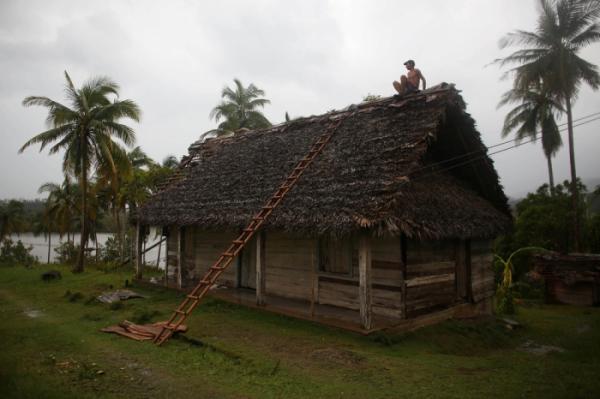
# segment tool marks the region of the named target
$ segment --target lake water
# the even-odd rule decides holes
[[[18,235],[12,235],[11,238],[14,242],[22,241],[24,245],[33,247],[31,253],[42,263],[46,263],[48,258],[48,238],[43,235],[36,236],[32,233],[23,233]],[[62,243],[67,241],[67,236],[65,235],[61,239],[59,234],[52,234],[51,241],[51,252],[50,256],[51,262],[55,261],[57,255],[54,249]],[[158,253],[158,246],[148,251],[145,255],[145,263],[148,265],[156,265]],[[166,260],[166,243],[162,242],[161,249],[159,267],[164,268]],[[113,234],[97,233],[98,244],[104,246],[106,240]],[[159,237],[155,238],[155,234],[151,230],[146,245],[147,248],[158,242]],[[74,243],[79,244],[80,238],[80,234],[75,234]],[[89,242],[88,247],[95,249],[95,245],[93,241]],[[94,255],[95,250],[90,253]]]

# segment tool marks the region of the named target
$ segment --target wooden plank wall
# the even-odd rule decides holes
[[[229,246],[238,234],[231,232],[219,232],[203,230],[197,227],[189,227],[187,231],[184,251],[186,260],[186,271],[184,275],[184,280],[189,281],[197,282],[208,270],[209,268]],[[234,261],[223,273],[217,283],[232,287],[236,286],[236,266]]]
[[[455,245],[453,241],[429,241],[407,240],[407,269],[406,284],[407,288],[406,301],[406,307],[407,317],[412,317],[450,306],[456,302],[455,267]]]
[[[166,247],[168,268],[168,280],[171,282],[175,282],[178,271],[177,252],[177,247],[179,238],[178,229],[175,227],[169,227],[169,234],[168,234]]]
[[[471,243],[471,260],[472,282],[472,289],[473,301],[477,303],[493,296],[495,291],[494,275],[492,266],[493,262],[492,241],[490,240],[473,240]]]
[[[454,241],[429,241],[407,240],[406,282],[402,278],[403,268],[401,242],[400,238],[372,238],[372,310],[374,314],[397,318],[412,317],[456,304],[456,249]],[[335,274],[318,271],[317,240],[278,232],[266,232],[266,294],[359,310],[358,252],[356,238],[352,239],[352,266],[347,274]],[[197,228],[188,228],[184,230],[183,279],[189,283],[198,280],[238,234],[232,233],[208,231]],[[473,285],[473,295],[476,302],[493,295],[494,287],[491,266],[490,241],[472,243],[473,253],[471,257]],[[251,242],[242,255],[242,269],[240,278],[245,280],[247,287],[255,287],[255,268],[248,264],[253,260],[251,247],[255,244]],[[169,236],[167,245],[170,276],[176,274],[177,229],[172,228]],[[236,287],[236,268],[233,264],[221,277],[220,284]],[[404,283],[406,286],[406,304],[402,303]]]
[[[402,284],[401,280],[402,260],[400,238],[371,238],[372,278],[372,313],[391,317],[400,318],[402,314]],[[353,240],[352,251],[352,272],[347,275],[336,275],[320,273],[319,280],[319,303],[359,310],[358,279],[359,274],[358,267],[358,253],[356,240]]]
[[[373,313],[398,318],[402,316],[402,254],[400,240],[399,238],[380,238],[371,240],[372,246],[372,289]]]
[[[299,237],[283,233],[268,231],[266,235],[266,294],[296,299],[311,300],[313,279],[312,266],[316,256],[316,243],[314,239]]]

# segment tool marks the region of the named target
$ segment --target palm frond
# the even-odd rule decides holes
[[[59,127],[53,128],[38,134],[26,142],[17,152],[21,153],[28,147],[36,144],[40,144],[40,152],[50,143],[59,139],[65,135],[71,132],[73,128],[71,125],[64,125]]]

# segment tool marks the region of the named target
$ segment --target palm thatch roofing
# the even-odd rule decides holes
[[[138,218],[143,225],[174,226],[201,226],[208,229],[235,230],[243,228],[260,209],[332,121],[344,118],[332,139],[308,168],[263,227],[310,235],[321,234],[345,235],[367,227],[375,233],[425,238],[494,237],[510,226],[509,208],[493,164],[459,93],[452,85],[442,84],[403,99],[387,98],[316,116],[298,119],[269,128],[192,144],[182,166],[183,177],[152,197],[139,211]]]

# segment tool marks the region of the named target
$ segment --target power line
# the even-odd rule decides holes
[[[515,148],[525,144],[530,143],[537,140],[537,133],[536,138],[525,141],[518,142],[512,146],[502,150],[487,154],[487,150],[493,148],[508,144],[515,141],[514,139],[508,140],[485,148],[480,150],[475,150],[452,157],[438,162],[422,168],[420,169],[426,169],[432,166],[438,166],[452,162],[458,160],[469,157],[475,154],[482,154],[492,155],[503,152],[508,149]],[[600,112],[596,112],[573,120],[573,122],[583,121],[584,120],[597,115],[600,115]],[[600,116],[589,120],[572,126],[576,127],[590,123],[600,119]],[[562,128],[564,129],[559,129],[559,132],[562,132],[568,129]],[[559,126],[563,126],[566,124],[561,124]],[[420,170],[418,168],[415,172]],[[475,159],[481,158],[480,156]]]
[[[444,168],[434,170],[430,173],[423,175],[411,180],[412,181],[418,180],[425,177],[429,177],[433,175],[451,170],[479,160],[489,156],[495,155],[506,151],[514,149],[526,144],[539,140],[537,137],[529,140],[520,142],[508,147],[488,154],[487,150],[479,150],[471,152],[470,155],[479,153],[479,155],[456,164],[453,164]],[[416,169],[410,172],[409,175],[413,175],[423,170],[430,169],[452,160],[456,160],[465,157],[461,155],[450,159],[435,163]],[[572,126],[575,127],[583,125],[599,120],[600,120],[600,116],[586,121]],[[582,120],[590,117],[589,116],[580,118],[577,120]],[[563,131],[568,130],[563,128],[558,131]],[[595,114],[596,115],[600,115],[600,112]]]

